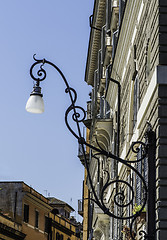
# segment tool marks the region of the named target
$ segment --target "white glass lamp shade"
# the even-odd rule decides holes
[[[34,113],[43,113],[44,111],[44,102],[42,96],[38,95],[30,95],[29,99],[28,100],[25,108],[27,112]]]

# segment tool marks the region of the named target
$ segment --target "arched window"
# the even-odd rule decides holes
[[[60,236],[60,240],[64,240],[62,239],[64,238],[62,234]]]
[[[56,240],[60,240],[60,235],[57,231],[56,236]]]

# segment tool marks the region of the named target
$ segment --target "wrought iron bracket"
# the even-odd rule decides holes
[[[69,130],[82,146],[82,150],[84,157],[85,161],[85,165],[91,189],[93,194],[93,199],[90,199],[95,202],[103,212],[109,216],[117,219],[126,220],[131,220],[130,229],[131,236],[132,240],[136,240],[132,231],[134,222],[136,221],[137,217],[139,217],[146,205],[147,200],[149,197],[148,210],[148,233],[142,232],[139,233],[144,235],[144,239],[155,240],[155,216],[153,216],[155,212],[155,134],[152,129],[151,125],[148,126],[146,133],[146,143],[140,141],[134,142],[131,147],[132,151],[137,154],[139,151],[138,144],[142,145],[142,151],[141,158],[137,160],[132,161],[123,159],[107,151],[101,147],[97,140],[97,147],[93,146],[84,139],[81,133],[81,125],[86,118],[86,113],[84,109],[76,104],[77,97],[77,93],[74,89],[70,87],[64,75],[60,69],[56,65],[51,62],[44,59],[39,60],[33,55],[35,62],[30,69],[30,74],[33,80],[36,81],[36,85],[39,86],[41,81],[45,80],[46,76],[46,72],[43,65],[47,64],[51,66],[56,69],[63,79],[66,86],[65,93],[68,93],[71,101],[71,105],[67,109],[65,113],[65,121],[66,125]],[[115,214],[106,204],[104,198],[105,193],[108,188],[113,184],[124,184],[131,192],[131,198],[129,202],[122,202],[125,198],[124,193],[117,191],[114,197],[114,203],[119,207],[125,209],[132,204],[135,194],[134,190],[132,185],[124,180],[118,179],[110,179],[110,174],[106,171],[107,176],[107,180],[101,190],[100,196],[97,195],[91,176],[89,168],[89,164],[86,158],[85,145],[96,152],[96,158],[98,154],[99,155],[112,159],[122,164],[136,174],[142,183],[144,192],[143,196],[141,209],[137,213],[126,216],[120,216]],[[148,162],[149,173],[148,182],[148,187],[144,178],[141,173],[137,171],[133,165],[138,162],[142,162],[147,156]],[[76,131],[72,128],[68,120],[70,116],[77,126]],[[37,66],[39,67],[35,75],[34,72]],[[117,81],[113,79],[109,79],[112,81],[117,83]],[[154,196],[153,200],[150,196]]]

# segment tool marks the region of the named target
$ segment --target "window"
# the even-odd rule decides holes
[[[24,222],[28,223],[29,221],[29,205],[25,204],[24,205]]]
[[[46,216],[45,217],[45,231],[46,233],[50,233],[51,231],[51,229],[52,219]]]
[[[139,82],[138,73],[135,78],[134,84],[134,88],[133,103],[133,129],[135,128],[137,120],[137,115],[139,107],[139,100],[140,96],[139,87]]]
[[[35,228],[38,228],[39,226],[39,213],[36,209],[35,211]]]

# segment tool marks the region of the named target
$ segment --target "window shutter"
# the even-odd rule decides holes
[[[114,218],[114,222],[113,226],[114,224],[113,229],[113,238],[114,240],[118,239],[118,219]],[[118,207],[115,203],[114,210],[114,215],[117,216],[118,212]]]
[[[106,0],[106,32],[110,31],[111,20],[112,6],[112,0]]]
[[[119,26],[120,26],[123,15],[125,6],[125,0],[119,0]]]
[[[95,70],[94,73],[94,86],[96,89],[96,93],[98,91],[99,85],[98,71],[99,70]],[[97,93],[96,94],[97,96]]]
[[[142,182],[139,176],[137,174],[136,176],[136,204],[139,205],[141,204],[142,186]],[[137,171],[140,173],[142,173],[142,161],[138,161],[140,162],[137,162]],[[137,154],[137,160],[141,159],[142,155],[142,146],[139,147],[139,152]]]
[[[106,72],[106,87],[105,85],[106,91],[108,89],[109,81],[109,80],[111,76],[111,69],[112,65],[111,64],[107,67]]]
[[[106,30],[106,26],[104,26],[102,27],[101,40],[101,64],[105,63],[104,62],[105,52],[106,43],[105,45]]]
[[[102,66],[101,62],[102,56],[102,50],[100,49],[98,53],[98,75],[97,84],[99,87],[102,76]]]
[[[136,176],[134,175],[136,175],[133,171],[132,173],[132,182],[133,192],[136,193]],[[136,202],[135,198],[133,198],[133,206],[131,207],[134,207]]]
[[[110,118],[110,107],[109,103],[105,100],[105,118],[108,119]]]
[[[137,112],[139,110],[140,104],[140,91],[139,78],[138,73],[136,76],[137,92]]]
[[[106,73],[106,81],[105,85],[106,83],[105,87],[106,91],[108,89],[109,81],[109,70],[107,66]]]
[[[147,184],[148,182],[148,159],[146,156],[144,159],[144,167],[143,165],[144,170],[143,168],[144,174],[144,178]]]
[[[139,83],[138,74],[137,74],[135,79],[134,88],[134,92],[133,107],[133,128],[135,127],[137,120],[137,115],[139,107],[140,102],[140,98]]]
[[[129,187],[127,187],[127,191],[126,196],[127,194],[126,198],[127,200],[127,204],[130,202],[131,198],[131,191]],[[131,214],[131,207],[129,204],[127,207],[127,216],[130,216]],[[131,175],[130,172],[127,178],[127,182],[131,185]],[[130,219],[127,219],[127,225],[129,228],[130,224]]]
[[[112,159],[111,162],[111,178],[113,178],[117,177],[117,168],[118,162],[114,159]],[[116,155],[116,145],[117,141],[116,143],[117,139],[117,133],[114,129],[113,135],[112,148],[112,154]]]
[[[94,95],[94,88],[92,89],[91,98],[91,106],[92,116],[95,117],[95,108]]]
[[[93,117],[96,118],[97,112],[97,86],[98,82],[97,75],[97,71],[94,71],[94,86],[92,90],[91,101],[91,108]]]
[[[134,92],[133,107],[133,129],[135,127],[137,120],[137,82],[135,79],[134,88]]]
[[[90,232],[92,228],[93,211],[94,206],[93,203],[90,203],[89,208],[89,213],[88,226]]]
[[[111,179],[115,178],[115,160],[113,159],[111,159]],[[114,150],[115,144],[116,143],[112,142],[112,154],[114,154]]]
[[[118,30],[113,33],[112,42],[112,58],[114,58],[116,48],[118,36]]]
[[[104,97],[100,97],[100,119],[103,119],[104,117]]]

